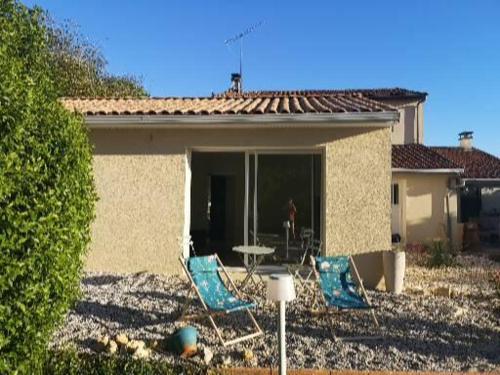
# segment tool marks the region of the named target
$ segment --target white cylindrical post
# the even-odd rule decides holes
[[[289,221],[285,221],[283,222],[283,226],[285,229],[286,249],[286,258],[288,261],[289,251],[289,230],[290,226],[291,226]]]
[[[286,349],[285,326],[285,318],[286,314],[285,307],[286,301],[280,301],[279,304],[279,349],[280,363],[279,367],[280,371],[280,375],[286,375],[286,366],[287,368],[286,359]]]
[[[280,365],[280,375],[286,375],[286,343],[285,330],[286,302],[294,300],[296,297],[294,285],[292,276],[289,274],[274,274],[269,276],[268,287],[268,292],[267,296],[269,300],[277,302],[279,307],[278,333]]]

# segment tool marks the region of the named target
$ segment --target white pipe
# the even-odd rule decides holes
[[[244,203],[244,245],[248,246],[248,237],[249,225],[248,221],[249,209],[249,165],[250,161],[249,152],[245,150],[245,180]],[[247,267],[248,265],[248,254],[244,254],[244,262]]]
[[[253,190],[254,188],[253,205],[253,245],[257,245],[258,223],[258,187],[258,154],[256,151],[254,154],[254,183]]]
[[[287,370],[286,369],[286,349],[285,326],[285,320],[286,312],[285,301],[280,301],[279,304],[279,354],[280,358],[279,371],[280,375],[286,375]]]

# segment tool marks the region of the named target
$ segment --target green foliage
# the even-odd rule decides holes
[[[68,22],[57,24],[46,14],[45,23],[47,28],[48,44],[50,52],[50,71],[58,90],[59,96],[74,97],[142,97],[148,95],[139,80],[132,76],[116,76],[108,74],[106,70],[107,62],[99,49],[80,34],[75,26]]]
[[[44,367],[43,373],[54,375],[96,375],[119,374],[135,375],[170,374],[201,374],[204,370],[191,366],[174,366],[161,361],[133,359],[129,356],[104,355],[88,354],[83,353],[79,354],[74,351],[66,350],[67,351],[55,352],[50,353]]]
[[[58,91],[50,75],[50,55],[43,12],[38,9],[30,10],[16,0],[3,0],[0,4],[0,374],[37,373],[40,369],[42,357],[51,334],[79,293],[79,282],[82,266],[82,256],[90,240],[90,224],[93,218],[95,199],[91,165],[92,157],[87,134],[80,117],[66,111],[58,101]]]
[[[428,247],[428,252],[429,256],[428,261],[428,266],[432,268],[452,266],[456,264],[455,259],[455,255],[450,246],[446,244],[441,241],[434,241],[432,245]]]

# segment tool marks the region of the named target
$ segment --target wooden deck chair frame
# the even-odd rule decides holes
[[[255,329],[253,333],[230,340],[226,341],[223,337],[221,331],[215,323],[214,317],[232,313],[225,311],[211,311],[204,301],[201,294],[194,281],[187,267],[186,263],[187,259],[180,255],[179,260],[185,273],[191,283],[187,297],[186,295],[187,300],[182,309],[181,316],[176,320],[188,320],[201,319],[206,317],[216,332],[218,339],[224,347],[228,346],[263,335],[263,332],[252,313],[248,307],[234,312],[246,311]],[[188,315],[186,314],[192,301],[190,297],[193,291],[196,293],[204,311],[197,314]],[[242,294],[239,291],[230,277],[217,254],[215,256],[218,265],[226,277],[231,287],[238,298],[243,298]]]
[[[325,309],[319,311],[320,314],[325,314],[329,316],[332,327],[336,324],[333,318],[332,312],[342,312],[346,311],[357,312],[360,310],[352,309],[343,309],[329,308],[320,285],[320,278],[319,273],[316,268],[316,261],[314,256],[311,256],[311,264],[312,266],[317,288],[314,288],[319,291],[320,298]],[[348,257],[360,286],[361,292],[367,303],[371,306],[371,302],[364,287],[362,278],[360,276],[352,256]],[[332,330],[332,334],[334,338],[346,341],[366,340],[375,339],[380,339],[382,336],[361,336],[341,337],[337,337]],[[377,328],[380,329],[380,326],[373,309],[374,308],[369,309],[372,318]],[[315,294],[312,308],[319,307],[317,294]]]

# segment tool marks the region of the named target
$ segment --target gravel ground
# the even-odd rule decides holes
[[[372,302],[378,307],[376,313],[382,328],[377,331],[367,312],[336,315],[333,328],[325,318],[311,314],[308,307],[311,301],[303,295],[287,306],[287,352],[290,368],[317,368],[375,370],[482,371],[500,369],[500,300],[488,278],[493,270],[499,271],[498,265],[475,257],[460,257],[462,266],[433,270],[415,265],[408,266],[405,294],[398,296],[383,292],[369,292]],[[157,340],[161,346],[164,338],[185,323],[174,322],[186,297],[187,283],[180,278],[147,274],[121,275],[88,273],[82,282],[84,297],[68,315],[64,325],[54,336],[53,347],[75,346],[81,351],[92,351],[99,336],[126,333],[129,337],[150,342]],[[265,302],[263,284],[254,295],[259,305],[255,315],[265,334],[258,339],[226,348],[218,344],[214,331],[206,321],[190,322],[199,330],[199,343],[214,352],[213,366],[225,362],[232,366],[278,366],[276,331],[277,310],[273,305]],[[249,325],[247,317],[240,312],[216,320],[230,338],[234,328],[239,329]],[[380,336],[380,339],[347,342],[333,339],[332,330],[339,336]],[[426,292],[437,286],[452,287],[452,298],[435,296]],[[153,357],[175,362],[181,359],[162,350],[153,352]],[[255,358],[245,362],[242,355],[244,349],[252,349]]]

